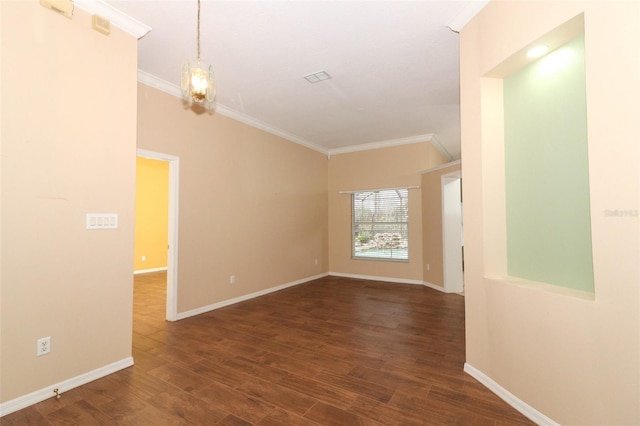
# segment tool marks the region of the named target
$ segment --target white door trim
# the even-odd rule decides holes
[[[141,149],[137,149],[137,156],[152,159],[165,161],[169,162],[169,200],[168,223],[168,237],[167,272],[166,320],[170,321],[177,321],[177,315],[178,261],[178,229],[179,183],[179,157],[171,155]]]
[[[461,171],[455,171],[441,176],[442,210],[443,254],[443,269],[444,291],[451,293],[461,293],[464,291],[463,282],[463,269],[462,246],[463,242],[462,227],[462,205],[460,199],[461,188],[460,187]]]

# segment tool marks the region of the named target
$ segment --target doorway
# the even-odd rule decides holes
[[[453,293],[463,293],[464,289],[463,278],[463,235],[462,212],[461,183],[461,172],[458,171],[442,175],[441,180],[442,198],[443,254],[443,261],[444,287],[446,292]]]
[[[177,290],[178,286],[177,273],[178,245],[178,202],[179,158],[171,155],[141,149],[137,149],[137,156],[149,159],[169,162],[168,213],[168,231],[167,268],[166,311],[166,320],[171,321],[177,321]]]

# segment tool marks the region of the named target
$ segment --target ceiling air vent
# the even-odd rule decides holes
[[[307,81],[311,83],[315,83],[326,80],[331,79],[331,76],[325,71],[321,71],[307,75],[304,77]]]

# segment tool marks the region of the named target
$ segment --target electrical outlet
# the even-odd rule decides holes
[[[235,282],[235,275],[231,275],[230,278],[230,284],[234,284]]]
[[[426,264],[426,271],[430,271],[430,264]]]
[[[314,263],[315,261],[315,265],[318,265],[319,262],[318,259],[315,259]]]
[[[44,337],[37,340],[37,356],[41,356],[47,354],[51,351],[51,336],[46,336],[48,337]]]

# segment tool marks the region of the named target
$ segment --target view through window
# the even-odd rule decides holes
[[[352,255],[354,259],[375,259],[408,261],[408,189],[389,189],[389,190],[369,191],[357,192],[352,194]]]

